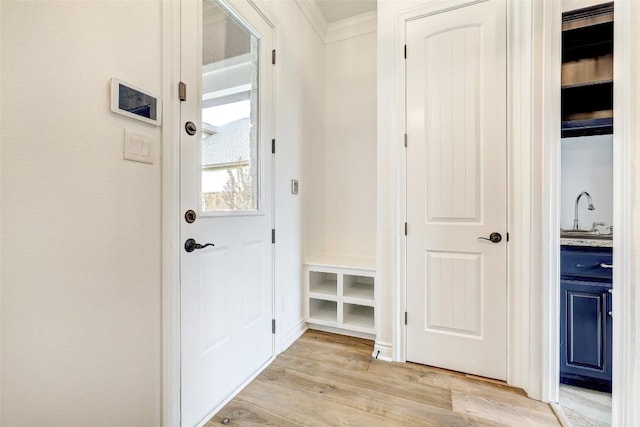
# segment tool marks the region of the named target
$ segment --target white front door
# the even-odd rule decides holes
[[[272,181],[272,28],[248,1],[183,0],[181,8],[181,79],[186,85],[186,100],[181,103],[181,211],[184,216],[181,220],[181,356],[181,424],[186,427],[200,424],[273,356],[272,320],[273,316]]]
[[[506,379],[507,296],[506,279],[506,196],[507,192],[506,109],[506,4],[504,0],[489,0],[407,22],[406,96],[408,145],[407,150],[407,360],[498,379]],[[501,242],[487,240],[492,233],[500,233]]]

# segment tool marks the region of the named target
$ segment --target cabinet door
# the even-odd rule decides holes
[[[561,377],[586,381],[594,380],[598,383],[611,383],[611,324],[608,313],[609,309],[608,298],[610,286],[606,284],[580,281],[562,280],[561,285],[561,364],[560,371]]]

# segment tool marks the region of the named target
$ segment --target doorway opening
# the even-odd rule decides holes
[[[562,18],[562,60],[561,101],[562,119],[560,199],[560,322],[559,402],[566,416],[577,425],[611,425],[613,298],[613,175],[613,2],[564,12]]]

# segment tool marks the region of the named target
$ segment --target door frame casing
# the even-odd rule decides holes
[[[181,422],[180,399],[180,359],[180,212],[180,106],[178,96],[178,83],[180,79],[180,28],[181,0],[162,1],[162,92],[163,100],[162,153],[162,304],[162,370],[161,379],[162,389],[161,422],[164,427],[179,426]]]
[[[180,206],[180,103],[178,93],[178,85],[180,81],[181,21],[181,0],[164,0],[162,4],[162,92],[163,100],[162,153],[162,269],[161,275],[162,309],[162,334],[161,411],[162,427],[172,427],[181,425],[181,385],[180,282],[180,259],[181,251],[180,222],[181,215]],[[244,1],[256,10],[272,28],[273,48],[277,50],[279,46],[278,23],[261,0],[219,0],[226,4],[236,1]],[[230,400],[274,360],[278,350],[278,335],[277,330],[272,336],[273,355],[260,369],[249,378],[230,396],[213,411],[218,410]],[[274,65],[272,81],[272,113],[270,119],[273,138],[277,135],[277,120],[276,99],[278,86],[277,67]],[[278,323],[277,297],[278,291],[276,265],[276,246],[272,250],[272,316]],[[272,157],[271,176],[266,178],[271,180],[272,189],[271,194],[272,228],[276,220],[275,192],[276,160]]]

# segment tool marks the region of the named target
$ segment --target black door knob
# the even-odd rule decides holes
[[[184,247],[187,253],[188,252],[192,252],[197,249],[202,249],[208,246],[216,246],[212,243],[200,244],[195,241],[195,240],[190,238],[185,241]]]
[[[500,233],[496,232],[492,232],[489,237],[490,238],[482,237],[478,237],[478,240],[487,240],[492,242],[493,243],[499,243],[502,239],[502,237]]]

